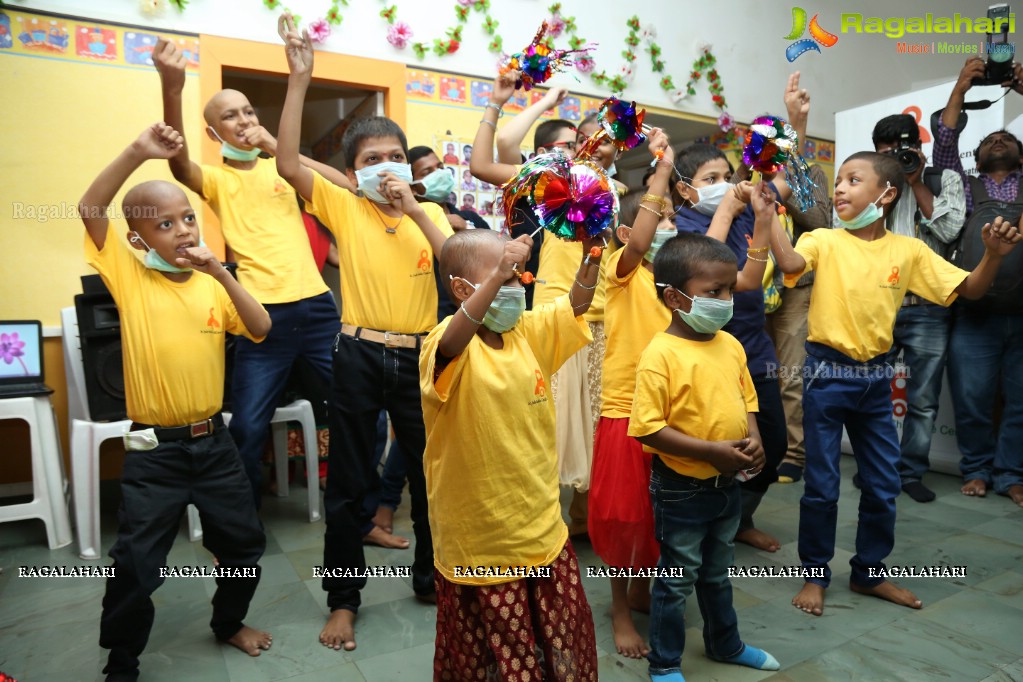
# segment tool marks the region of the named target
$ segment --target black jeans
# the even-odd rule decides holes
[[[145,648],[155,616],[151,595],[164,581],[159,572],[164,565],[188,503],[196,505],[203,525],[203,545],[217,558],[222,568],[255,568],[255,577],[216,578],[217,590],[212,600],[213,614],[210,624],[217,639],[227,640],[240,630],[259,580],[258,562],[265,548],[265,535],[252,499],[251,487],[228,429],[222,427],[206,438],[167,442],[150,451],[127,452],[121,480],[122,500],[119,512],[118,539],[110,552],[116,576],[107,580],[100,631],[100,646],[111,650],[103,673],[123,673],[130,676],[138,669],[138,657]]]
[[[432,537],[429,526],[423,459],[425,428],[422,415],[418,349],[388,348],[381,344],[339,334],[335,342],[333,362],[334,378],[329,406],[330,442],[327,484],[324,499],[326,525],[324,555],[324,567],[328,569],[348,568],[362,575],[366,565],[362,539],[373,528],[372,515],[365,510],[364,497],[375,480],[374,455],[377,438],[377,420],[381,408],[388,412],[406,464],[411,500],[411,516],[416,541],[414,562],[412,566],[413,588],[416,594],[426,595],[434,592],[434,578]],[[322,581],[323,589],[328,592],[328,606],[332,611],[342,608],[356,612],[361,602],[360,590],[366,585],[366,577],[334,577],[329,574]]]

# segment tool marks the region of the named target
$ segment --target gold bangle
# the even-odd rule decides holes
[[[663,218],[663,212],[659,211],[655,211],[655,210],[641,203],[639,206],[640,209],[643,209],[655,214],[660,218]]]
[[[769,262],[769,259],[765,258],[757,258],[750,255],[748,255],[748,260],[752,260],[752,261],[765,263]]]
[[[751,248],[747,249],[747,254],[762,253],[768,252],[770,248],[768,245],[763,247]]]
[[[668,201],[662,196],[655,195],[651,193],[647,193],[641,198],[641,202],[648,202],[656,203],[661,207],[663,211],[667,206]]]

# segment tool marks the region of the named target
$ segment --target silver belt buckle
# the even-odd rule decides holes
[[[196,438],[212,434],[214,427],[212,419],[208,419],[201,422],[194,423],[189,426],[191,438]]]
[[[384,343],[385,347],[390,348],[397,348],[402,347],[398,338],[404,335],[392,332],[388,332],[384,331]]]

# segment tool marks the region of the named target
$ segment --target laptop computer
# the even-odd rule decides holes
[[[39,321],[0,321],[0,399],[7,398],[52,394],[53,390],[43,383],[44,369],[43,365],[42,326]]]

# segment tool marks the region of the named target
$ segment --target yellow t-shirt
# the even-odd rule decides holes
[[[895,318],[908,291],[940,305],[948,306],[956,299],[955,290],[970,273],[952,265],[936,254],[921,240],[889,233],[874,241],[865,241],[841,229],[818,229],[801,236],[794,249],[807,261],[803,273],[785,274],[785,285],[790,287],[807,271],[816,270],[808,319],[809,340],[829,346],[859,361],[866,361],[888,351],[892,346]]]
[[[335,235],[339,252],[343,323],[378,330],[410,334],[427,332],[437,324],[438,293],[434,273],[434,253],[423,231],[407,215],[397,219],[382,214],[371,202],[333,184],[314,172],[313,200],[307,206]],[[449,237],[454,233],[441,207],[431,202],[419,204],[442,233]],[[392,227],[396,232],[388,233],[386,227]]]
[[[584,316],[587,322],[596,323],[603,323],[605,319],[607,281],[606,280],[607,265],[613,252],[610,244],[603,252],[602,257],[599,265],[598,278],[594,292],[594,296],[588,309]]]
[[[592,340],[586,322],[574,316],[566,295],[553,303],[525,312],[516,327],[502,335],[504,348],[496,351],[475,335],[464,351],[450,362],[435,382],[434,373],[439,342],[452,317],[445,318],[426,338],[420,358],[420,376],[426,437],[424,464],[436,569],[450,582],[474,585],[508,582],[522,576],[466,574],[466,567],[480,567],[492,573],[515,566],[547,566],[558,556],[569,534],[561,513],[553,399],[548,388],[551,375],[568,359]]]
[[[583,246],[581,242],[567,242],[547,232],[541,246],[533,298],[534,307],[550,302],[567,293],[571,290],[580,266],[583,255]]]
[[[631,415],[636,382],[636,369],[641,355],[656,334],[667,329],[671,322],[671,313],[657,298],[653,274],[642,265],[621,278],[617,277],[617,268],[624,249],[619,249],[609,259],[606,272],[607,296],[604,321],[605,325],[606,347],[602,370],[601,415],[610,418],[627,418]]]
[[[116,302],[120,317],[127,415],[135,422],[170,427],[197,422],[218,412],[222,408],[225,368],[225,332],[243,335],[257,341],[246,328],[223,286],[213,278],[196,271],[183,283],[173,282],[155,270],[147,269],[120,240],[111,222],[103,250],[98,250],[89,235],[85,239],[85,260],[98,271]]]
[[[727,332],[718,332],[710,341],[692,341],[661,332],[655,336],[641,356],[637,370],[636,389],[628,436],[639,437],[653,434],[668,426],[692,437],[708,441],[739,440],[748,436],[748,413],[759,411],[756,392],[746,364],[746,355],[740,343]],[[688,457],[669,455],[644,445],[645,451],[657,454],[669,468],[683,475],[703,479],[730,472],[720,472],[708,462]]]
[[[328,288],[316,266],[309,240],[298,206],[295,190],[277,174],[275,160],[260,158],[252,170],[239,170],[229,166],[202,165],[202,194],[220,220],[225,240],[235,255],[238,265],[238,280],[254,298],[262,303],[283,303],[296,301],[325,293]]]

